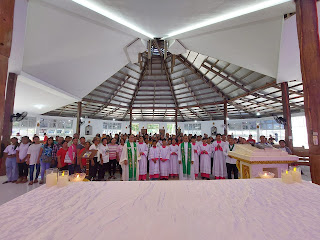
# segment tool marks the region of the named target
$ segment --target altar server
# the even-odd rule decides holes
[[[178,154],[178,159],[180,167],[179,175],[179,179],[182,180],[193,180],[195,179],[194,168],[194,152],[192,146],[191,142],[190,144],[187,134],[183,138],[183,142],[180,144]]]
[[[207,138],[203,138],[203,142],[200,146],[199,144],[200,163],[200,169],[201,177],[204,179],[210,180],[211,166],[211,155],[212,151],[211,144],[210,146],[207,142]]]
[[[199,173],[199,145],[196,141],[196,137],[194,136],[192,136],[191,139],[192,146],[194,154],[194,168],[195,178],[197,178]]]
[[[119,162],[122,167],[122,180],[125,181],[132,181],[139,180],[139,162],[141,158],[140,154],[138,150],[136,142],[134,140],[134,135],[131,134],[129,137],[129,141],[124,145],[121,157]]]
[[[160,147],[160,179],[163,180],[168,180],[169,176],[170,168],[170,159],[169,161],[170,155],[170,149],[167,145],[167,143],[165,139],[163,139],[162,142],[162,147]]]
[[[148,151],[148,147],[144,141],[143,135],[139,137],[138,150],[140,154],[141,158],[141,159],[139,163],[139,180],[143,180],[144,181],[146,180],[147,172],[147,161]]]
[[[150,180],[155,180],[159,179],[160,169],[159,160],[160,162],[160,149],[161,148],[157,147],[157,141],[155,140],[153,140],[152,144],[154,145],[150,148],[148,157],[149,161],[149,174]]]
[[[226,166],[226,162],[227,146],[223,141],[222,143],[221,134],[217,134],[216,139],[217,140],[212,143],[213,157],[213,168],[212,172],[216,179],[225,179]]]
[[[231,152],[235,150],[234,138],[229,138],[228,141],[229,141],[227,150],[226,159],[226,163],[227,169],[228,179],[232,179],[231,174],[233,170],[234,175],[234,179],[238,179],[238,169],[236,165],[237,160],[227,155]]]
[[[171,177],[175,178],[179,176],[179,169],[180,167],[178,161],[178,155],[179,147],[176,143],[176,139],[174,137],[172,140],[172,144],[170,146],[170,177]]]

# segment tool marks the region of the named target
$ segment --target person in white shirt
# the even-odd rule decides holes
[[[238,179],[238,169],[236,165],[237,160],[228,156],[229,152],[234,151],[235,151],[235,145],[233,137],[228,139],[229,142],[226,155],[226,163],[227,169],[228,179],[232,179],[232,171],[234,174],[234,179]]]
[[[146,180],[147,174],[147,164],[148,150],[149,150],[147,145],[144,141],[143,135],[139,137],[139,143],[138,141],[137,147],[141,157],[139,164],[139,180],[144,181]]]
[[[17,170],[18,170],[17,166],[17,162],[16,158],[17,156],[16,152],[19,145],[18,143],[18,139],[16,137],[12,137],[14,138],[11,138],[11,145],[9,145],[5,148],[4,153],[5,154],[4,156],[6,168],[6,173],[8,180],[4,182],[3,183],[3,184],[11,182],[16,182],[18,177]]]
[[[93,143],[90,147],[89,150],[91,150],[96,151],[96,155],[93,157],[94,165],[90,164],[89,169],[89,179],[94,179],[95,181],[98,170],[98,166],[100,163],[100,158],[99,149],[98,147],[100,142],[100,138],[96,137],[93,139]]]
[[[16,183],[25,183],[27,182],[28,170],[28,166],[26,162],[27,160],[27,155],[28,149],[30,145],[28,136],[24,136],[23,138],[22,136],[22,141],[18,148],[17,149],[17,160],[19,172],[19,177]]]
[[[29,185],[31,185],[38,182],[38,177],[40,173],[40,150],[42,145],[40,144],[40,140],[38,136],[34,136],[33,138],[33,142],[35,142],[29,146],[27,154],[27,163],[29,166],[30,171],[29,176]],[[33,180],[34,174],[34,169],[36,165],[36,176],[35,180]]]
[[[155,180],[159,179],[160,175],[160,166],[159,162],[160,158],[160,149],[161,148],[157,147],[157,141],[155,140],[153,140],[152,144],[154,145],[150,148],[148,156],[149,164],[149,176],[150,180]]]
[[[192,146],[191,142],[190,144],[187,134],[183,138],[183,142],[180,144],[178,154],[178,159],[180,166],[179,180],[195,180],[194,167],[194,152]]]
[[[104,180],[105,173],[108,167],[109,163],[109,148],[107,142],[107,138],[103,138],[102,141],[102,143],[98,146],[98,150],[100,155],[100,163],[98,167],[98,180]],[[111,173],[109,179],[111,179]]]

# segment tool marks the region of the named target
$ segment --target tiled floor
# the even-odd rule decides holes
[[[19,184],[11,183],[3,184],[1,183],[7,180],[6,176],[1,176],[0,179],[0,205],[13,199],[40,186],[42,186],[38,183],[34,184],[35,185],[29,186],[27,183],[23,184]],[[304,175],[302,175],[303,180],[310,181],[311,181],[310,168],[311,167],[305,166],[301,166],[302,172],[303,170]],[[116,175],[117,179],[110,181],[116,181],[120,180],[120,175],[118,172]],[[106,178],[110,175],[106,174]]]

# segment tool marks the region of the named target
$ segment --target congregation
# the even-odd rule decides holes
[[[104,134],[97,134],[92,141],[86,141],[85,137],[80,137],[76,133],[72,138],[68,136],[64,138],[58,136],[54,138],[45,136],[41,144],[39,136],[34,136],[32,141],[26,136],[22,137],[20,143],[16,137],[11,138],[11,143],[4,151],[4,158],[6,162],[7,181],[3,183],[27,183],[29,175],[29,185],[37,183],[40,175],[40,184],[44,183],[45,171],[50,168],[57,168],[61,170],[68,170],[70,174],[84,172],[89,180],[95,180],[100,181],[116,179],[115,173],[118,169],[124,180],[144,180],[195,179],[203,179],[210,180],[211,176],[215,179],[224,179],[238,178],[238,170],[236,166],[236,160],[228,156],[229,151],[234,151],[236,144],[249,144],[259,147],[272,147],[274,140],[272,136],[268,139],[264,136],[260,136],[260,141],[256,143],[251,134],[248,139],[226,135],[217,134],[215,140],[212,136],[184,134],[172,135],[167,134],[163,135],[156,134],[152,135],[131,135],[118,133],[113,136]],[[133,176],[129,177],[122,173],[122,169],[128,167],[128,156],[132,155],[130,143],[134,143],[133,151],[139,163],[137,167],[137,179]],[[280,150],[291,152],[284,140],[279,140]],[[105,178],[106,171],[110,177]]]

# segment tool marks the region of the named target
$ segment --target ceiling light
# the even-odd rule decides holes
[[[112,120],[115,121],[115,119]]]
[[[227,119],[228,120],[230,120],[228,116]]]
[[[37,104],[33,106],[36,107],[34,108],[40,109],[44,108],[45,105],[41,104]]]
[[[179,29],[168,34],[165,38],[167,38],[197,29],[214,24],[221,22],[241,16],[261,10],[287,2],[292,1],[290,0],[265,0],[265,1],[242,8],[239,9],[222,15],[207,19],[207,20],[197,23],[181,29]]]
[[[261,115],[260,112],[257,112],[256,115],[259,116]]]
[[[129,28],[146,36],[152,39],[155,37],[151,34],[136,26],[129,21],[128,21],[124,19],[112,12],[112,10],[109,10],[102,6],[96,3],[89,0],[72,0],[72,1],[89,9],[106,17]]]
[[[136,118],[133,119],[136,120]]]
[[[196,123],[197,123],[197,120],[193,121]]]

